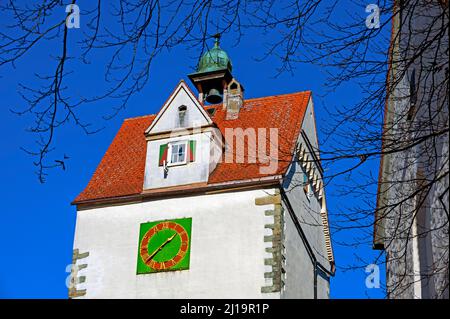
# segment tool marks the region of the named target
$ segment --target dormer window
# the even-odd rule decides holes
[[[187,147],[187,141],[182,141],[184,142],[169,143],[169,155],[168,153],[169,162],[167,163],[169,166],[174,165],[179,165],[186,164],[186,157],[187,151],[186,153]]]
[[[196,140],[186,140],[184,141],[178,141],[160,145],[159,166],[170,166],[183,165],[195,161],[195,156]]]
[[[186,119],[187,107],[184,105],[182,105],[178,107],[178,127],[185,127],[186,125]]]

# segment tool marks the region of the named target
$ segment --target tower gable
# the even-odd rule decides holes
[[[211,119],[198,101],[192,93],[184,81],[180,81],[180,82],[161,109],[152,123],[146,130],[146,135],[156,135],[169,132],[197,127],[202,127],[211,125],[212,123]]]

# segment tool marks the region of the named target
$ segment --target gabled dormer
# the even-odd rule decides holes
[[[215,167],[221,156],[221,145],[222,137],[220,131],[216,129],[211,119],[184,81],[180,82],[161,109],[152,123],[145,132],[147,141],[147,151],[145,167],[144,190],[207,182],[210,173]]]

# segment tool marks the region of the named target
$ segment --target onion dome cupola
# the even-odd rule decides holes
[[[223,101],[227,86],[232,81],[233,77],[231,73],[232,69],[232,63],[227,53],[220,48],[220,34],[214,35],[215,41],[214,47],[203,54],[199,61],[196,72],[188,75],[190,79],[199,92],[199,100],[204,103],[215,104],[221,103]]]
[[[232,67],[231,61],[226,52],[220,48],[219,43],[219,35],[216,35],[216,40],[213,48],[206,52],[201,58],[198,65],[196,73],[202,73],[228,69],[231,73]]]

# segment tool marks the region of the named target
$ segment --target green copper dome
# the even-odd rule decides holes
[[[219,39],[220,38],[216,37],[216,41],[214,47],[205,53],[201,58],[198,65],[197,69],[197,73],[209,72],[218,70],[227,69],[231,72],[232,70],[232,66],[231,61],[226,52],[222,50],[219,46]]]

